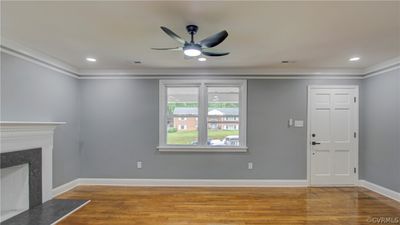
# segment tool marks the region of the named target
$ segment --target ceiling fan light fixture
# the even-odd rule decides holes
[[[197,32],[199,26],[193,25],[188,25],[186,28],[191,37],[190,41],[185,40],[169,29],[167,27],[161,26],[161,29],[170,37],[182,45],[177,47],[159,48],[153,48],[151,49],[156,50],[183,51],[184,55],[188,57],[196,57],[202,55],[206,56],[215,57],[224,56],[229,54],[229,52],[224,52],[220,53],[216,52],[203,51],[203,49],[208,49],[214,47],[218,45],[225,40],[228,35],[228,31],[224,30],[206,38],[198,42],[194,42],[194,36]]]
[[[201,47],[197,45],[193,44],[194,45],[189,45],[183,48],[184,52],[185,55],[191,57],[195,57],[201,55]]]

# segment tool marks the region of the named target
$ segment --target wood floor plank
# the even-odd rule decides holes
[[[196,187],[127,187],[105,186],[80,186],[59,196],[60,199],[90,199],[90,203],[58,224],[63,225],[153,225],[240,225],[281,224],[336,225],[373,224],[373,219],[391,219],[393,224],[400,224],[400,203],[365,189],[357,187],[335,188],[222,188]]]

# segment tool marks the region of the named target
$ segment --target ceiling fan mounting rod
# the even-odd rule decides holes
[[[196,34],[198,30],[198,26],[196,25],[187,25],[186,27],[187,31],[191,36],[191,43],[194,43],[194,34]]]

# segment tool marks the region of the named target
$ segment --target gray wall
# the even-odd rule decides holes
[[[377,76],[363,80],[361,88],[361,104],[360,113],[361,111],[360,126],[361,130],[360,137],[360,173],[361,178],[371,182],[400,192],[400,106],[400,69],[399,69]]]
[[[81,128],[82,150],[82,177],[107,178],[174,178],[211,179],[215,178],[226,179],[306,179],[306,128],[287,128],[287,119],[293,118],[306,120],[307,84],[359,84],[359,80],[248,80],[248,153],[162,153],[155,151],[158,144],[158,80],[81,80]],[[254,170],[248,170],[246,165],[249,161],[254,162]],[[143,161],[143,169],[136,169],[136,164],[138,160]]]
[[[248,80],[248,153],[162,153],[155,151],[158,144],[158,80],[78,80],[6,54],[2,54],[1,83],[1,120],[64,121],[68,124],[57,128],[55,135],[54,152],[54,187],[80,177],[107,178],[175,178],[210,179],[214,178],[227,179],[306,179],[306,128],[287,128],[287,119],[292,118],[306,120],[306,87],[310,84],[353,84],[360,85],[360,178],[400,192],[400,90],[400,70],[392,71],[386,74],[363,80]],[[143,160],[144,169],[136,169],[136,163]],[[254,170],[247,170],[247,162],[254,162]]]
[[[79,177],[80,173],[79,148],[79,117],[78,113],[79,99],[79,87],[78,80],[15,57],[1,53],[1,120],[26,121],[64,121],[68,123],[56,128],[55,135],[53,157],[53,186],[55,187],[70,181]]]

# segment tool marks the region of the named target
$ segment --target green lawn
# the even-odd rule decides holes
[[[197,141],[198,131],[178,131],[174,133],[168,133],[167,136],[167,144],[192,144],[192,142]],[[221,140],[224,138],[229,135],[238,135],[240,131],[230,130],[208,130],[208,138],[211,139],[217,139]]]

